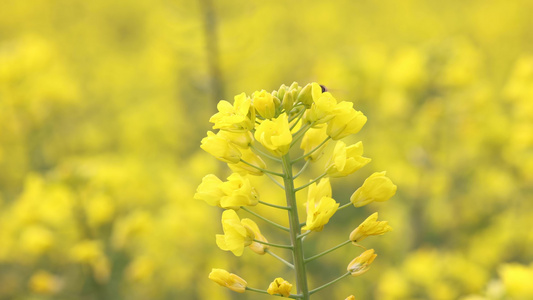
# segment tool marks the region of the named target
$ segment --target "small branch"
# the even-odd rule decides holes
[[[300,176],[307,167],[308,166],[310,161],[308,160],[307,160],[304,165],[297,174],[293,176],[293,180]]]
[[[350,203],[352,202],[348,202],[348,203],[341,206],[337,209],[337,211],[341,210],[354,204]]]
[[[340,280],[350,275],[352,273],[348,272],[344,274],[336,279],[317,288],[310,291],[309,293],[310,295],[315,293],[325,288],[334,283],[335,283]]]
[[[323,174],[306,184],[295,189],[295,192],[297,192],[303,189],[316,182],[327,175],[327,173],[323,173]]]
[[[306,110],[304,109],[302,109],[301,112],[298,113],[295,117],[290,120],[289,119],[289,124],[290,123],[296,119],[295,123],[291,126],[290,131],[291,131],[296,127]]]
[[[241,206],[241,210],[242,209],[255,216],[272,225],[276,227],[285,231],[289,232],[289,228],[285,227],[274,222],[252,211],[245,207]]]
[[[323,142],[310,151],[310,152],[299,157],[294,160],[293,159],[293,163],[301,160],[306,158],[311,155],[320,148],[327,142],[332,138],[328,136]]]
[[[260,201],[258,202],[264,205],[276,208],[285,210],[289,210],[290,209],[289,207],[277,205],[269,203],[262,201]]]
[[[294,269],[294,265],[277,255],[272,252],[268,249],[265,249],[265,253],[267,253],[280,261],[292,269]]]
[[[309,230],[304,233],[297,236],[298,239],[302,239],[304,238],[312,232],[313,231]],[[305,223],[304,224],[305,226]]]
[[[319,254],[313,256],[309,258],[305,259],[305,263],[307,263],[311,261],[329,253],[350,243],[352,242],[349,240],[346,241],[334,247]]]
[[[266,173],[281,177],[285,176],[284,175],[280,173],[278,173],[261,168],[252,164],[241,159],[240,160],[240,161],[258,170],[264,172],[262,173]]]
[[[299,131],[294,134],[294,136],[293,140],[290,145],[291,148],[302,138],[306,131],[314,125],[314,123],[310,123],[303,126]]]
[[[285,249],[289,249],[292,250],[293,248],[293,246],[291,245],[285,245],[277,244],[266,242],[265,242],[258,240],[254,239],[253,241],[258,243],[274,247],[279,248]]]
[[[266,173],[264,174],[268,176],[266,177],[268,177],[278,186],[284,190],[285,190],[285,187],[268,173]]]
[[[253,144],[250,144],[250,148],[257,152],[259,154],[265,157],[278,162],[281,162],[281,159],[278,158],[264,152],[255,147]]]

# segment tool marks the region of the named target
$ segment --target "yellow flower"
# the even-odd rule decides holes
[[[351,232],[350,236],[350,240],[355,243],[361,241],[367,237],[373,235],[381,235],[392,230],[392,227],[389,226],[387,221],[377,221],[378,213],[376,212],[370,216],[362,223],[355,229]]]
[[[226,287],[233,291],[241,293],[245,292],[247,284],[245,280],[238,276],[225,270],[221,269],[212,269],[211,273],[210,273],[208,278],[222,286]]]
[[[241,148],[247,149],[252,142],[253,140],[253,136],[251,132],[249,131],[239,132],[235,132],[224,130],[220,130],[217,134],[217,135],[222,137]]]
[[[261,233],[256,223],[249,219],[246,218],[241,220],[241,224],[252,231],[253,232],[255,237],[254,239],[259,241],[268,243],[268,241]],[[258,254],[262,255],[265,254],[265,250],[269,248],[269,246],[255,241],[254,240],[250,246],[249,246],[251,250]]]
[[[193,199],[206,201],[209,205],[216,206],[220,206],[220,199],[224,196],[224,192],[220,188],[223,182],[215,175],[211,174],[207,174],[209,175],[204,176],[201,183],[198,187]]]
[[[344,300],[355,300],[355,296],[351,295],[349,296]]]
[[[310,128],[304,135],[300,147],[304,151],[304,155],[308,153],[312,150],[319,146],[328,136],[326,133],[328,127],[324,126],[321,126],[316,128]],[[313,161],[317,160],[323,155],[323,149],[327,146],[327,141],[318,149],[312,154],[304,159]]]
[[[223,227],[224,235],[216,235],[216,242],[218,247],[222,250],[226,251],[230,251],[237,256],[241,256],[244,250],[244,247],[251,245],[255,236],[255,234],[249,226],[244,226],[238,216],[234,210],[225,210],[222,215],[222,223]]]
[[[373,173],[370,177],[368,177],[365,181],[362,186],[355,191],[351,196],[350,200],[354,205],[356,207],[360,207],[374,201],[381,202],[385,201],[389,199],[395,195],[397,188],[386,175],[386,171]]]
[[[286,113],[282,113],[279,117],[272,120],[264,120],[261,124],[257,126],[255,134],[255,139],[260,142],[263,146],[273,153],[274,155],[281,156],[287,153],[290,147],[292,140],[292,135],[289,128],[288,118]]]
[[[362,142],[359,142],[354,145],[347,147],[345,143],[339,140],[336,145],[332,156],[326,168],[329,176],[334,177],[339,177],[346,176],[358,170],[367,164],[372,160],[362,156],[363,152],[363,147]]]
[[[228,102],[229,101],[222,100],[218,103],[217,108],[219,112],[212,116],[209,121],[214,124],[213,129],[222,129],[235,132],[243,132],[248,131],[254,128],[255,116],[255,112],[251,104],[251,100],[243,93],[235,96],[233,105]]]
[[[237,209],[241,206],[254,206],[258,204],[259,199],[259,195],[246,176],[243,176],[238,173],[232,173],[227,179],[227,181],[222,183],[220,186],[221,189],[224,194],[220,200],[220,207],[227,209]]]
[[[353,108],[353,103],[349,102],[342,102],[337,105],[333,111],[334,116],[328,123],[327,129],[327,133],[332,139],[336,140],[341,139],[352,134],[359,132],[366,122],[367,118],[362,112],[358,111]]]
[[[364,273],[369,270],[370,265],[374,260],[377,256],[378,255],[374,253],[374,249],[369,249],[362,253],[362,254],[351,261],[348,266],[347,269],[351,274],[353,277],[361,275]]]
[[[33,274],[29,280],[28,285],[32,292],[40,294],[54,294],[58,292],[62,287],[62,281],[58,277],[53,275],[46,271],[40,270]]]
[[[313,102],[309,110],[306,111],[304,117],[305,120],[310,123],[320,124],[324,123],[328,121],[334,117],[334,110],[337,105],[337,100],[328,92],[322,92],[322,88],[316,83],[312,83],[312,94]]]
[[[238,173],[242,175],[248,174],[257,176],[264,175],[262,171],[256,168],[249,165],[250,164],[262,169],[266,169],[266,165],[262,158],[256,154],[249,148],[247,149],[241,149],[241,159],[244,161],[240,161],[235,164],[228,164],[229,168],[234,172]],[[250,163],[246,164],[245,162]]]
[[[267,291],[270,295],[279,294],[284,297],[289,297],[291,292],[292,286],[289,282],[280,277],[278,277],[270,284],[268,289],[267,290]]]
[[[276,105],[273,95],[264,90],[254,92],[253,97],[253,105],[257,113],[259,113],[262,117],[266,119],[270,119],[274,117],[276,113]]]
[[[318,83],[309,83],[304,87],[302,88],[297,97],[297,102],[300,102],[304,104],[308,107],[312,105],[315,99],[318,99],[322,93],[322,89]]]
[[[209,131],[207,133],[207,137],[203,138],[201,142],[201,148],[218,159],[224,162],[231,163],[236,163],[240,161],[241,157],[241,153],[237,147],[232,143],[228,140],[222,136],[218,134],[216,136],[213,132]]]
[[[321,180],[319,184],[313,183],[309,188],[307,206],[307,216],[306,225],[301,229],[306,230],[322,231],[324,225],[328,223],[330,219],[336,211],[339,205],[335,200],[331,198],[331,187],[329,183],[329,179],[326,178]]]

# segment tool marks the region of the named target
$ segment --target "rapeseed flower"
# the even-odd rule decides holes
[[[254,108],[252,107],[250,98],[245,95],[245,92],[235,96],[233,105],[228,102],[229,101],[222,100],[218,103],[217,108],[219,112],[212,116],[209,121],[214,124],[213,128],[226,130],[234,132],[243,132],[251,130],[254,128],[255,112]]]
[[[279,105],[279,99],[275,98],[268,92],[264,90],[260,90],[262,91],[257,91],[253,93],[253,106],[258,114],[262,116],[265,119],[269,119],[273,118],[276,114],[276,109]]]
[[[237,292],[242,293],[246,290],[247,282],[240,277],[223,269],[213,269],[209,275],[209,279],[210,279],[220,285],[228,288],[233,291]]]
[[[374,173],[364,181],[363,185],[354,192],[349,200],[354,204],[355,207],[360,207],[365,205],[374,201],[381,202],[386,201],[395,195],[397,188],[387,176],[386,178],[386,171]]]
[[[357,276],[361,275],[366,272],[367,272],[371,264],[377,256],[378,255],[374,253],[374,249],[369,249],[364,252],[360,255],[351,261],[348,266],[347,269],[351,274],[351,276]]]
[[[236,146],[227,139],[221,135],[208,131],[207,136],[201,140],[201,148],[218,159],[224,162],[229,163],[236,163],[240,161],[241,157],[241,153],[237,146]]]
[[[359,132],[365,124],[368,118],[360,111],[354,110],[352,102],[340,102],[333,110],[334,117],[328,122],[327,131],[327,135],[331,137],[334,140],[338,140],[348,136]]]
[[[225,210],[222,215],[222,223],[224,234],[220,234],[216,235],[216,244],[221,250],[230,251],[237,256],[241,256],[244,250],[243,248],[251,245],[255,237],[253,230],[248,226],[245,225],[246,223],[253,222],[252,220],[246,221],[244,225],[234,210]]]
[[[301,142],[300,147],[304,151],[304,155],[306,155],[326,140],[328,136],[326,132],[327,130],[327,126],[323,125],[314,128],[310,128],[304,135]],[[308,160],[315,161],[319,159],[323,154],[323,150],[326,146],[328,142],[326,142],[311,154],[304,159]]]
[[[345,143],[341,141],[337,141],[337,143],[335,146],[333,154],[329,162],[326,167],[327,174],[332,177],[341,177],[349,175],[358,170],[370,162],[372,160],[369,158],[363,157],[363,146],[361,141],[353,145],[346,147]]]
[[[292,284],[280,277],[278,277],[270,284],[268,290],[267,288],[267,292],[271,295],[279,294],[280,295],[284,297],[289,297],[292,289]]]
[[[285,112],[278,117],[272,120],[264,120],[261,124],[257,126],[255,134],[255,139],[260,142],[263,146],[276,156],[281,156],[287,153],[289,149],[290,145],[292,141],[292,135],[290,131],[289,126],[288,117]]]
[[[388,221],[377,221],[378,215],[376,211],[364,221],[355,229],[351,232],[350,236],[350,240],[355,243],[361,241],[367,237],[373,235],[381,235],[392,230],[392,227],[388,225]]]

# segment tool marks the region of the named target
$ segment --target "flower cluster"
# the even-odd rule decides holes
[[[357,276],[367,272],[376,255],[373,249],[367,250],[353,260],[347,267],[347,273],[329,283],[310,290],[307,283],[306,264],[349,243],[356,244],[369,236],[385,234],[393,229],[384,221],[377,221],[377,213],[373,214],[352,231],[347,241],[326,251],[310,257],[304,257],[304,238],[312,232],[320,232],[337,211],[351,206],[360,207],[370,203],[386,201],[396,193],[396,187],[384,172],[373,173],[353,194],[348,202],[342,205],[332,198],[330,179],[347,176],[367,165],[372,159],[363,156],[363,142],[348,145],[341,139],[359,132],[367,121],[366,115],[354,108],[351,102],[338,101],[321,85],[314,83],[301,87],[294,83],[290,86],[282,85],[279,89],[270,93],[264,90],[254,92],[250,97],[243,93],[235,96],[233,103],[223,100],[218,103],[218,112],[209,119],[217,133],[209,131],[201,143],[201,148],[229,166],[233,173],[224,182],[213,174],[205,176],[198,188],[194,198],[225,209],[222,215],[223,234],[216,235],[216,244],[221,249],[240,257],[247,246],[257,254],[270,254],[295,271],[297,294],[291,294],[292,284],[280,277],[276,278],[266,290],[252,288],[241,278],[224,270],[214,268],[208,278],[237,292],[251,291],[291,298],[309,299],[312,294],[349,275]],[[252,214],[274,226],[287,232],[291,241],[289,245],[270,243],[262,234],[256,223],[250,219],[240,219],[236,211],[240,209],[252,212],[249,207],[260,204],[269,206],[288,212],[290,227],[284,227],[256,213]],[[266,175],[277,185],[285,191],[287,205],[283,206],[261,201],[248,176]],[[326,152],[332,154],[324,165],[322,174],[302,186],[296,187],[295,181],[310,163],[316,164]],[[292,262],[274,253],[271,248],[289,249],[292,253]],[[295,193],[307,188],[307,198],[305,203],[297,203]],[[298,209],[299,205],[305,205],[307,212],[304,224],[299,222]],[[327,146],[333,140],[334,144],[330,153]],[[301,169],[293,176],[293,167]],[[297,145],[303,151],[296,155]],[[267,167],[266,161],[277,165]]]

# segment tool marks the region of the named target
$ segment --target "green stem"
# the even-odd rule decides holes
[[[308,166],[310,161],[308,159],[300,170],[296,175],[294,175],[293,179],[295,179],[299,177],[307,167]]]
[[[289,245],[274,244],[274,243],[265,242],[258,240],[254,239],[253,241],[258,243],[274,247],[278,248],[289,249],[293,250],[293,246]]]
[[[289,207],[277,205],[261,201],[258,202],[264,205],[276,208],[285,210],[289,210],[290,209]]]
[[[327,142],[332,138],[328,136],[323,142],[311,150],[310,152],[303,155],[294,160],[293,159],[293,163],[301,160],[306,158],[311,155],[316,151],[319,149]]]
[[[293,146],[302,138],[306,131],[314,125],[314,123],[304,125],[299,131],[294,134],[294,137],[290,145],[291,148]]]
[[[309,230],[304,233],[297,236],[299,239],[302,239],[308,235],[313,231]],[[302,224],[299,225],[303,226]],[[305,223],[304,224],[305,226]]]
[[[297,192],[303,189],[316,182],[327,175],[327,173],[323,173],[323,174],[313,180],[312,180],[308,183],[295,189],[294,191]]]
[[[298,210],[296,199],[296,191],[294,188],[294,184],[292,172],[292,163],[288,153],[282,157],[282,163],[284,174],[284,182],[286,195],[287,205],[290,209],[288,210],[290,229],[290,237],[293,248],[293,259],[296,275],[298,293],[302,295],[302,300],[309,300],[309,294],[303,248],[303,241],[297,237],[301,232],[299,223]]]
[[[268,249],[264,249],[265,253],[267,253],[280,261],[291,268],[292,269],[294,269],[294,265],[277,255],[272,252]]]
[[[336,279],[332,280],[332,281],[321,286],[317,288],[310,291],[309,294],[313,294],[329,286],[346,277],[350,275],[352,273],[348,272],[344,274]]]
[[[252,144],[250,144],[250,148],[254,150],[259,154],[265,157],[278,162],[280,162],[282,161],[278,158],[266,153],[265,152],[260,150],[257,148]]]
[[[300,112],[293,118],[289,121],[289,123],[293,121],[297,118],[297,119],[293,125],[291,126],[290,130],[292,131],[296,126],[305,112],[306,110],[307,109],[302,109],[301,112]]]
[[[329,253],[337,249],[342,247],[343,246],[348,244],[352,242],[349,240],[346,241],[330,249],[318,254],[306,259],[305,258],[305,263],[307,263],[311,261]]]
[[[272,225],[278,228],[288,232],[290,231],[289,228],[285,227],[274,222],[252,211],[245,207],[241,206],[241,209],[255,216]]]
[[[353,205],[351,202],[349,202],[339,207],[337,210],[338,211],[350,206]]]
[[[284,190],[284,186],[269,174],[267,173],[264,174],[268,176],[266,177],[268,177],[278,186]]]
[[[252,164],[241,159],[240,160],[240,161],[265,173],[271,174],[276,176],[283,177],[283,174],[279,173],[278,173],[261,168]]]
[[[249,291],[257,292],[258,293],[270,295],[267,291],[259,289],[248,287],[244,288]],[[302,296],[300,295],[296,295],[292,294],[287,298],[298,299],[302,299]],[[278,295],[280,294],[276,294],[274,295]]]

